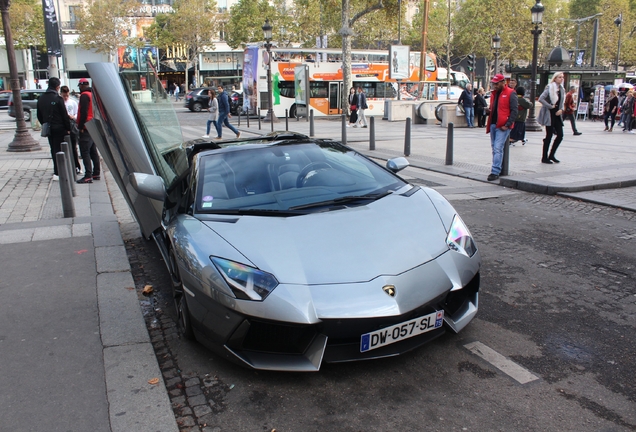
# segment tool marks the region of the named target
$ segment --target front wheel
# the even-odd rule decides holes
[[[26,110],[24,112],[24,120],[27,122],[31,120],[31,112]]]
[[[295,104],[293,105],[292,105],[289,111],[289,118],[297,118],[297,108]]]
[[[192,111],[196,112],[200,112],[202,109],[202,104],[197,102],[193,104]]]
[[[183,288],[178,268],[178,264],[174,250],[171,249],[169,253],[170,266],[170,270],[173,288],[173,299],[177,315],[177,323],[180,334],[186,339],[191,340],[195,339],[192,327],[190,313],[187,305],[186,296],[187,294]]]

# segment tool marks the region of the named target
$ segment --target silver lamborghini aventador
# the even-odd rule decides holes
[[[199,140],[184,142],[175,113],[159,81],[154,76],[120,73],[112,62],[86,64],[93,82],[94,118],[88,127],[146,237],[154,238],[170,271],[182,336],[195,339],[229,359],[255,369],[294,371],[318,371],[323,362],[340,362],[393,356],[412,350],[450,330],[457,333],[472,320],[478,309],[480,255],[467,227],[451,205],[436,191],[407,183],[395,173],[409,165],[405,158],[389,159],[385,168],[338,142],[284,132],[251,139],[214,142]]]

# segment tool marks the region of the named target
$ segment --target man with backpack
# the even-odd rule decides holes
[[[241,133],[234,127],[229,123],[228,117],[232,118],[231,117],[230,110],[230,104],[229,95],[225,92],[223,87],[219,85],[217,88],[218,90],[217,100],[218,102],[218,118],[216,123],[217,127],[217,139],[222,139],[222,129],[223,125],[224,125],[231,130],[236,134],[236,138],[240,138]]]

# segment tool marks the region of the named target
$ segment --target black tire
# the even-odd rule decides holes
[[[195,102],[192,106],[192,111],[197,112],[201,112],[202,110],[202,104],[198,102]]]
[[[177,325],[179,332],[184,339],[190,340],[194,340],[195,338],[191,322],[191,318],[187,304],[186,296],[187,296],[183,288],[178,268],[176,257],[172,248],[169,253],[170,265],[170,270],[173,287],[173,299],[177,315]]]
[[[31,120],[31,112],[27,110],[24,110],[24,120],[27,122]]]
[[[293,104],[290,109],[289,112],[289,118],[297,118],[297,108],[295,104]]]

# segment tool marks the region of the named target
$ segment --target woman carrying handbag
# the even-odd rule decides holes
[[[355,89],[355,87],[351,87],[350,92],[348,99],[350,107],[350,116],[349,123],[346,127],[351,127],[356,124],[358,118],[357,111],[357,102],[358,98]]]

